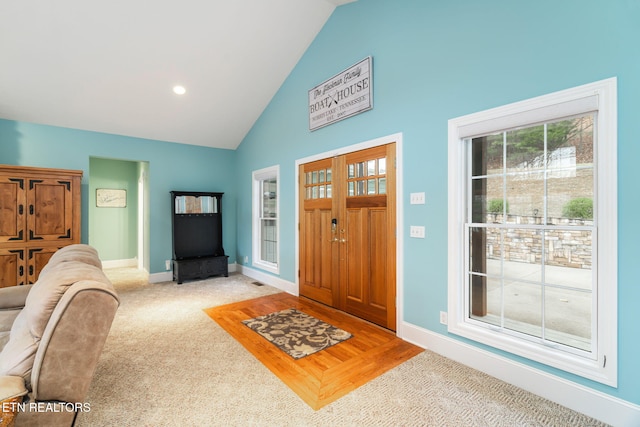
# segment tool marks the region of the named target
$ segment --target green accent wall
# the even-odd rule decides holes
[[[89,170],[88,237],[88,243],[96,248],[100,254],[102,260],[122,260],[136,258],[138,254],[138,167],[138,162],[96,158],[90,158]],[[126,191],[126,206],[122,208],[118,207],[96,207],[96,189],[117,189]]]

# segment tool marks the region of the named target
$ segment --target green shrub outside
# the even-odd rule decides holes
[[[593,219],[593,202],[591,198],[577,198],[571,200],[564,205],[562,213],[563,213],[563,217],[570,218]]]
[[[493,199],[488,201],[487,210],[487,212],[495,214],[502,214],[504,211],[504,200],[502,199]],[[509,212],[509,208],[508,201],[506,207],[506,212],[508,213]]]

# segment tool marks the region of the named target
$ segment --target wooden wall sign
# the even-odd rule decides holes
[[[372,109],[372,57],[370,56],[313,88],[308,92],[309,106],[309,127],[311,131],[363,112]]]

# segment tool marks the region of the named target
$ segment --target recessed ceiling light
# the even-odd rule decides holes
[[[175,94],[182,95],[186,93],[186,91],[185,87],[178,85],[173,87],[173,91]]]

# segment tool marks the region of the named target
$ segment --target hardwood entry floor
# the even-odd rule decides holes
[[[332,308],[302,297],[297,297],[285,292],[203,310],[306,402],[314,411],[319,409],[423,351],[420,347],[403,341],[390,331]],[[242,323],[241,321],[289,308],[294,308],[353,334],[352,338],[314,354],[295,360]]]

